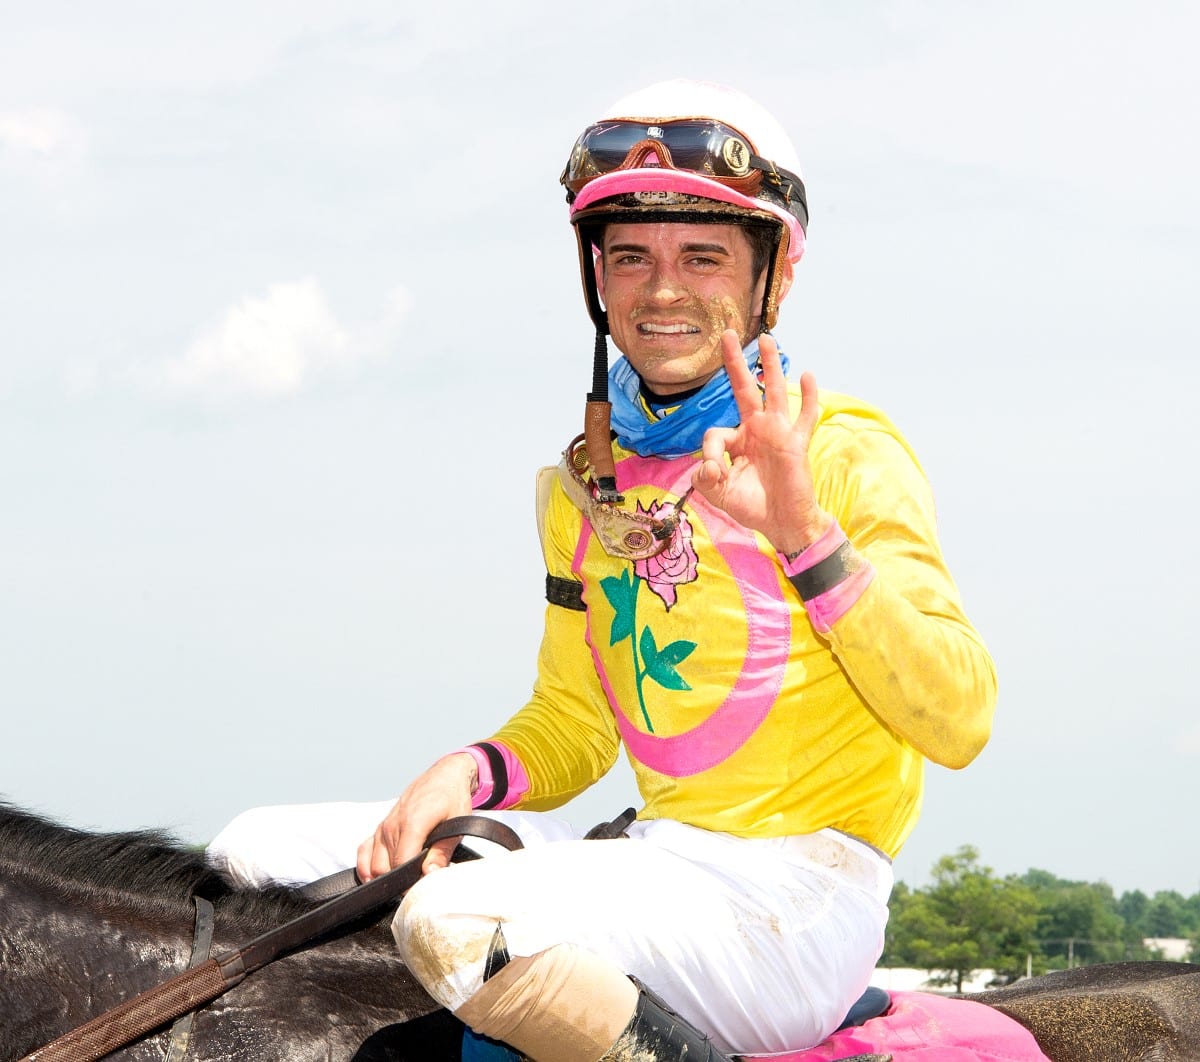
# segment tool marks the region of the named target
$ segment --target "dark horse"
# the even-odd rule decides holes
[[[195,895],[211,901],[217,914],[213,956],[232,950],[315,906],[290,889],[240,890],[207,867],[200,852],[183,848],[159,832],[92,834],[59,826],[0,803],[0,1062],[12,1062],[112,1006],[181,972],[190,962]],[[318,946],[267,965],[197,1013],[186,1058],[191,1062],[459,1062],[463,1027],[426,995],[395,955],[386,917],[347,927]],[[1143,962],[1080,968],[968,997],[1008,1014],[1030,1029],[1054,1062],[1168,1062],[1200,1059],[1200,966]],[[168,1034],[160,1032],[111,1056],[131,1062],[161,1062]]]
[[[207,867],[200,852],[182,847],[159,832],[91,834],[52,824],[0,803],[0,1061],[16,1060],[88,1019],[186,969],[192,949],[195,894],[211,901],[215,911],[214,957],[233,949],[315,906],[290,889],[240,890]],[[314,949],[283,958],[257,972],[196,1014],[187,1055],[189,1062],[345,1062],[457,1062],[463,1027],[429,998],[397,958],[386,917],[366,925],[355,925]],[[112,1059],[161,1062],[166,1052],[165,1031],[111,1055]]]

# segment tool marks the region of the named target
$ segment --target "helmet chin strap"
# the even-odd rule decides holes
[[[608,359],[606,334],[598,329],[596,334],[595,347],[593,390],[588,393],[585,411],[584,436],[587,455],[593,471],[593,478],[598,494],[598,500],[611,503],[621,503],[624,499],[616,487],[615,465],[612,454],[611,441],[611,404],[609,400],[607,371]]]
[[[593,481],[598,493],[598,500],[618,504],[624,500],[616,486],[615,466],[611,448],[611,405],[608,388],[608,355],[607,338],[609,327],[606,312],[600,303],[593,254],[591,232],[581,228],[578,238],[581,270],[589,313],[596,328],[594,351],[592,388],[587,395],[584,423],[584,435],[587,458],[593,472]]]

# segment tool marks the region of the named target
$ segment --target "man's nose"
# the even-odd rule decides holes
[[[685,296],[685,288],[677,271],[669,266],[659,265],[655,270],[650,280],[650,292],[653,300],[662,303],[671,303],[679,300]]]

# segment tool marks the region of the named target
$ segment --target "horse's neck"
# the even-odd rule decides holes
[[[29,875],[0,863],[0,937],[22,936],[43,943],[65,955],[84,949],[93,957],[101,951],[150,957],[147,949],[163,951],[165,960],[175,957],[191,939],[190,915],[176,904],[157,902],[135,904],[115,890],[92,887],[72,881],[48,881],[44,875]]]
[[[81,1022],[181,972],[190,957],[193,928],[193,892],[212,901],[217,909],[213,957],[230,952],[312,906],[286,891],[236,892],[204,866],[202,858],[155,834],[89,835],[59,827],[0,803],[0,1058],[20,1058]],[[271,1062],[334,1057],[456,1057],[462,1028],[429,998],[395,956],[394,944],[383,922],[257,970],[251,982],[238,986],[197,1021],[188,1055],[197,1062],[222,1062],[247,1057],[247,1042],[263,1045],[253,1056]],[[124,1051],[130,1062],[161,1062],[164,1051],[161,1035]],[[298,984],[303,986],[305,1006],[297,1006]]]
[[[105,1010],[131,995],[152,987],[186,966],[191,942],[191,927],[180,918],[143,911],[132,917],[107,897],[70,888],[56,894],[42,881],[34,881],[0,863],[0,996],[5,1014],[22,1016],[21,1022],[0,1021],[0,1058],[19,1057],[62,1032],[72,1024]]]

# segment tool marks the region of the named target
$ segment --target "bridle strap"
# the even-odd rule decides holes
[[[196,908],[196,912],[192,951],[188,968],[193,969],[208,960],[215,926],[214,910],[212,904],[198,895],[193,897]],[[183,1062],[188,1050],[195,1011],[191,1010],[177,1018],[171,1028],[167,1052],[165,1062]]]

